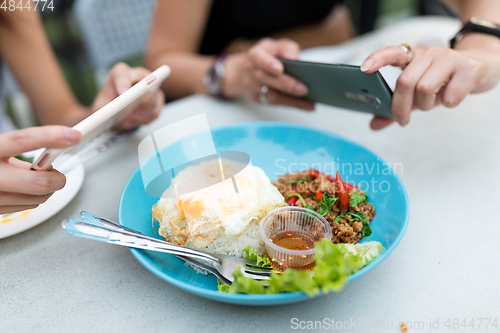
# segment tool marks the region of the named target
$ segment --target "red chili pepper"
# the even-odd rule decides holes
[[[347,182],[343,182],[344,186],[346,190],[347,191],[351,190],[354,186],[351,184]]]
[[[314,169],[309,169],[311,170],[308,170],[309,175],[315,178],[317,178],[321,173],[318,171]]]
[[[354,186],[351,184],[347,182],[343,182],[344,186],[346,190],[347,191],[351,190]],[[328,174],[327,179],[332,182],[336,182],[336,180],[333,176],[329,175]]]
[[[336,179],[336,185],[339,196],[340,202],[341,207],[346,208],[350,207],[349,206],[349,197],[345,188],[339,172],[337,170]]]
[[[296,196],[292,197],[288,200],[288,205],[291,206],[296,206],[296,204],[295,204],[298,199],[298,197]]]
[[[308,171],[309,175],[315,178],[316,178],[322,173],[314,169],[312,169]],[[344,186],[346,190],[347,191],[351,190],[354,186],[351,184],[347,182],[343,182]],[[327,179],[332,182],[336,183],[336,178],[330,175],[327,175]]]
[[[316,201],[320,202],[321,201],[324,194],[325,193],[321,192],[317,191],[319,192],[315,192],[315,197]]]

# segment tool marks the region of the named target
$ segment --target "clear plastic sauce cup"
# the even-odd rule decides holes
[[[278,208],[273,210],[260,221],[259,228],[259,233],[264,241],[267,254],[273,267],[281,271],[287,268],[300,269],[312,269],[314,266],[314,256],[315,252],[314,243],[324,238],[331,239],[332,235],[331,227],[325,218],[316,212],[302,207],[289,206]]]

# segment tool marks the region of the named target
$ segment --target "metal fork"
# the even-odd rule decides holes
[[[131,229],[122,226],[115,222],[87,213],[93,216],[95,220],[83,219],[67,219],[62,222],[62,226],[68,234],[92,239],[123,246],[172,254],[195,259],[194,262],[188,261],[194,265],[201,264],[195,260],[202,260],[211,264],[219,274],[214,274],[223,277],[222,282],[227,283],[234,281],[233,273],[239,265],[242,276],[258,280],[269,280],[272,267],[264,267],[255,265],[255,261],[243,258],[239,258],[227,255],[204,252],[176,245],[143,235]],[[214,273],[212,269],[207,271]],[[207,268],[198,266],[203,269]]]
[[[97,220],[104,225],[112,229],[115,229],[119,231],[128,231],[139,234],[144,236],[144,234],[140,232],[127,227],[97,215],[93,214],[84,211],[81,213],[83,219],[87,221]],[[231,281],[229,281],[213,267],[209,266],[189,257],[179,256],[181,255],[175,255],[180,259],[191,264],[216,276],[225,284],[231,284]]]
[[[119,231],[127,231],[145,236],[144,234],[140,232],[104,218],[100,216],[83,211],[81,214],[83,219],[89,221],[96,220],[100,221],[103,225],[108,227],[112,229],[115,229]],[[231,281],[227,280],[222,274],[213,267],[202,263],[196,260],[189,257],[179,256],[181,255],[176,255],[176,257],[197,267],[210,273],[214,275],[225,284],[231,284]]]

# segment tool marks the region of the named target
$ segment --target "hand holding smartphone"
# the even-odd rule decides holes
[[[283,63],[285,73],[303,82],[308,88],[308,94],[304,97],[309,100],[351,110],[364,112],[387,118],[393,118],[391,107],[392,101],[392,92],[379,71],[369,74],[362,72],[359,66],[308,62],[278,58]]]
[[[82,134],[82,141],[78,146],[83,145],[101,134],[112,127],[120,116],[128,106],[149,92],[157,88],[170,74],[171,70],[167,65],[162,65],[146,77],[137,83],[125,92],[74,126],[73,129],[80,131]],[[55,159],[66,151],[66,149],[46,149],[32,165],[32,170],[47,170]]]

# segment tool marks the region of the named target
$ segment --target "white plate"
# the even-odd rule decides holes
[[[25,231],[45,221],[53,216],[63,209],[76,195],[82,186],[85,174],[83,165],[79,165],[66,174],[66,186],[61,190],[56,192],[44,203],[35,209],[17,213],[4,215],[0,215],[0,239],[8,237]]]

